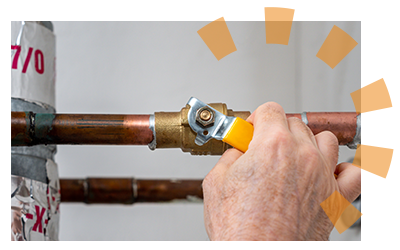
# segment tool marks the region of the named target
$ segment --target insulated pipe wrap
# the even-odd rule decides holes
[[[30,147],[24,147],[32,144],[31,136],[34,132],[34,127],[28,125],[33,124],[34,113],[55,113],[55,37],[52,31],[52,22],[11,22],[11,111],[23,111],[13,113],[17,115],[12,117],[16,123],[12,125],[11,136],[26,146],[16,147],[13,139],[11,150],[11,240],[25,241],[36,240],[58,240],[60,195],[59,188],[58,168],[54,160],[56,145],[37,145]]]

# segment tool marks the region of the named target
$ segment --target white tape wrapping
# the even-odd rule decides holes
[[[55,107],[55,37],[52,31],[35,22],[11,22],[12,29],[11,40],[11,97],[24,98],[33,101],[38,101]]]
[[[11,175],[11,241],[33,241],[54,240],[58,240],[59,218],[60,213],[59,209],[60,201],[60,187],[57,166],[52,160],[47,160],[46,165],[48,184],[25,177]]]

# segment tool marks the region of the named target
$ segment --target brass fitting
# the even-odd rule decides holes
[[[195,144],[196,133],[190,128],[187,117],[190,106],[186,104],[186,107],[182,108],[180,112],[155,112],[155,124],[156,144],[156,148],[181,148],[183,152],[189,152],[193,155],[221,155],[231,146],[219,140],[212,139],[201,147]],[[225,115],[239,117],[245,120],[250,116],[250,112],[246,111],[233,111],[227,108],[226,104],[222,103],[211,103],[210,106]]]

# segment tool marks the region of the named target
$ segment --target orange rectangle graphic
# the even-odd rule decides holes
[[[392,107],[391,99],[386,85],[383,79],[379,80],[351,93],[351,96],[357,113],[362,113],[382,109]]]
[[[360,211],[359,211],[337,191],[334,191],[327,199],[323,201],[320,205],[332,223],[340,234],[342,233],[354,224],[362,215]]]
[[[338,63],[358,44],[353,38],[344,31],[338,27],[339,26],[334,25],[321,47],[316,56],[329,65],[332,69],[337,66]]]
[[[218,61],[233,52],[237,50],[228,28],[226,23],[223,17],[222,17],[208,24],[199,30],[198,29],[198,33],[203,40],[214,55]]]
[[[386,178],[390,167],[393,153],[393,149],[383,148],[364,145],[358,145],[354,159],[352,164],[365,170],[381,177]]]
[[[281,8],[273,7],[265,7],[265,20],[266,42],[268,44],[277,44],[288,45],[291,31],[292,24],[294,13],[294,9]]]

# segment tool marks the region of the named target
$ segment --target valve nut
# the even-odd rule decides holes
[[[201,125],[204,127],[205,127],[209,126],[213,124],[215,120],[215,112],[211,109],[209,107],[205,106],[197,110],[196,115],[196,121]]]

